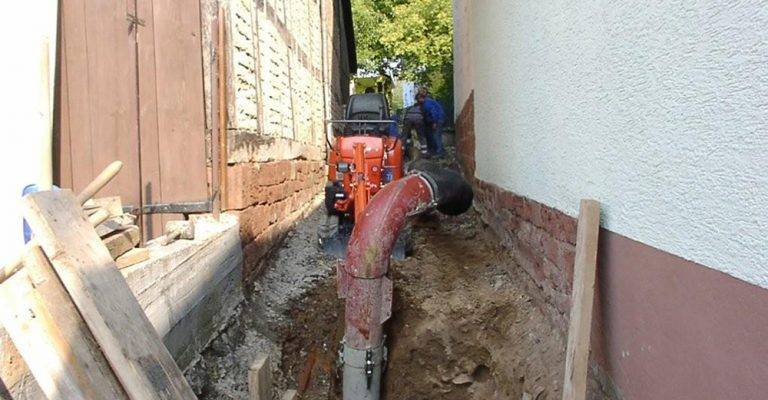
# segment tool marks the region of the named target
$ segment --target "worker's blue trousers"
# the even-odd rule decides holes
[[[424,130],[427,141],[428,150],[431,155],[442,156],[445,152],[443,144],[442,129],[442,124],[437,124],[437,128],[433,128],[432,125],[427,125]]]

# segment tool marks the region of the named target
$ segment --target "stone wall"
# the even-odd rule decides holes
[[[229,205],[231,212],[239,216],[241,240],[244,246],[244,278],[248,282],[260,273],[263,265],[262,261],[279,241],[282,236],[296,220],[304,215],[325,183],[325,169],[324,162],[315,160],[281,160],[261,163],[243,163],[230,166],[228,171]]]
[[[552,208],[505,190],[494,184],[479,180],[475,180],[476,207],[484,220],[502,240],[505,246],[511,249],[519,265],[531,276],[538,287],[544,294],[547,305],[546,314],[551,317],[561,331],[566,333],[570,299],[577,223],[576,219]]]
[[[231,0],[224,3],[227,10],[227,162],[224,208],[241,219],[240,233],[245,255],[243,276],[247,283],[260,272],[263,261],[295,221],[306,213],[323,186],[325,173],[325,120],[337,116],[347,98],[350,67],[343,2],[336,0]]]

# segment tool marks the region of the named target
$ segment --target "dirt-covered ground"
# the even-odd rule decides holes
[[[416,245],[413,256],[401,262],[393,262],[391,269],[395,289],[393,317],[387,324],[389,361],[384,383],[384,399],[395,400],[462,399],[520,399],[524,391],[537,400],[560,398],[565,341],[538,309],[536,299],[530,296],[530,280],[473,212],[462,216],[450,218],[435,214],[416,220],[414,232]],[[343,330],[343,304],[335,297],[335,260],[318,252],[315,231],[320,218],[319,210],[299,224],[269,264],[263,277],[258,280],[233,323],[211,346],[188,376],[201,399],[247,399],[247,372],[249,364],[260,352],[271,352],[277,398],[287,388],[299,389],[305,399],[341,399],[337,353]]]

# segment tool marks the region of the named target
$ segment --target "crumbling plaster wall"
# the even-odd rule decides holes
[[[600,2],[511,2],[492,0],[472,6],[469,19],[473,66],[474,110],[478,178],[575,216],[580,198],[594,197],[603,203],[603,226],[612,231],[768,289],[768,252],[763,234],[768,227],[768,158],[765,153],[768,146],[768,30],[768,10],[762,2],[663,3],[652,6],[624,0],[606,7]]]

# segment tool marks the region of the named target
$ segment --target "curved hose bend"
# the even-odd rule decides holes
[[[458,173],[427,163],[420,163],[413,168],[414,173],[387,185],[374,196],[356,221],[349,243],[346,262],[338,271],[339,296],[345,299],[344,374],[343,391],[345,400],[378,400],[381,370],[386,349],[383,345],[383,323],[391,316],[392,283],[386,276],[390,257],[400,232],[409,217],[433,206],[447,215],[457,215],[464,212],[471,206],[473,195],[471,187]]]

